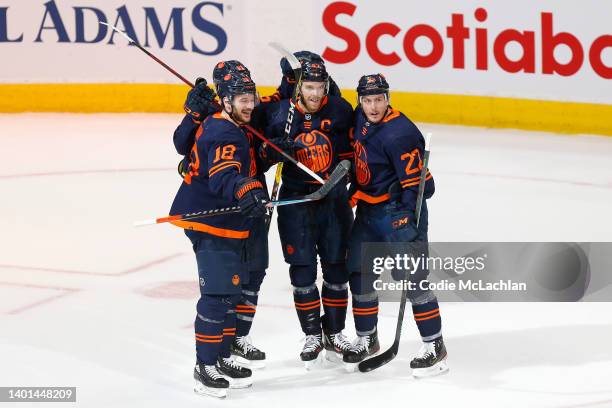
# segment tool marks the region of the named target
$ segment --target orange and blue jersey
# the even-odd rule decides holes
[[[385,117],[378,123],[370,123],[359,106],[355,113],[355,126],[351,133],[354,154],[353,181],[357,183],[357,190],[351,199],[354,203],[360,200],[372,204],[383,203],[390,199],[389,188],[393,183],[399,182],[402,189],[401,198],[402,204],[413,210],[416,206],[420,176],[423,165],[423,157],[425,144],[423,136],[415,124],[399,111],[389,107]],[[435,189],[433,177],[427,169],[424,199],[430,198],[433,194]]]
[[[290,136],[295,142],[294,153],[294,158],[325,179],[331,173],[340,160],[347,159],[351,160],[353,156],[349,138],[349,133],[353,120],[353,109],[347,101],[340,97],[329,95],[323,99],[320,109],[315,113],[306,113],[296,102]],[[290,99],[285,99],[269,107],[266,118],[265,135],[270,139],[284,137],[290,103]],[[295,191],[300,191],[307,186],[319,185],[310,176],[288,161],[284,166],[282,182],[285,187]]]
[[[170,215],[182,214],[218,208],[224,208],[238,205],[234,192],[236,183],[246,177],[256,177],[257,167],[252,147],[246,130],[223,118],[221,113],[215,113],[205,119],[194,135],[194,143],[189,153],[188,171],[177,193],[171,208]],[[241,214],[230,214],[172,222],[177,226],[190,230],[199,231],[226,238],[246,239],[249,234],[250,221]]]

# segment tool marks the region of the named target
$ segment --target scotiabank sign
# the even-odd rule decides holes
[[[405,62],[419,68],[431,68],[443,63],[445,54],[451,55],[446,60],[454,70],[488,71],[494,64],[504,72],[511,73],[554,75],[570,77],[588,68],[601,79],[612,79],[612,36],[609,32],[612,25],[608,24],[601,27],[602,32],[593,39],[580,38],[580,34],[557,29],[557,17],[554,11],[521,10],[522,15],[533,13],[539,23],[535,26],[512,26],[492,31],[486,26],[490,15],[496,11],[486,7],[476,7],[470,14],[453,11],[454,2],[445,2],[446,6],[439,8],[440,13],[446,13],[448,22],[445,26],[429,24],[425,21],[403,25],[383,20],[372,20],[364,25],[363,15],[357,27],[350,24],[352,18],[363,3],[341,2],[329,3],[322,12],[322,24],[326,32],[335,39],[334,43],[345,43],[344,47],[326,45],[322,55],[327,61],[337,64],[352,64],[363,54],[374,63],[382,67],[392,67]],[[382,48],[380,43],[390,39],[401,40],[401,47],[395,40],[396,49]],[[431,45],[427,51],[419,50],[416,44],[425,40]],[[398,19],[393,9],[387,8],[389,18]],[[604,5],[603,13],[611,11],[609,6]],[[413,21],[418,17],[410,14],[409,21]],[[466,49],[470,49],[471,59],[467,58]],[[576,2],[575,7],[583,7],[582,2]],[[558,56],[559,51],[564,51],[563,59]],[[509,49],[517,50],[521,52],[508,53]],[[514,24],[516,19],[508,18]]]

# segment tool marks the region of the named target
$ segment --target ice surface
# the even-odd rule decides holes
[[[281,257],[275,224],[271,231],[271,266],[261,292],[260,304],[252,333],[255,344],[268,353],[268,367],[254,373],[254,386],[247,390],[232,390],[228,400],[217,401],[192,394],[194,353],[193,322],[197,292],[195,261],[188,241],[178,228],[167,225],[133,229],[132,221],[166,215],[180,181],[175,169],[178,159],[172,144],[172,133],[181,115],[111,115],[21,114],[0,116],[0,382],[0,386],[77,386],[77,406],[90,407],[168,407],[215,406],[236,407],[336,405],[340,406],[483,407],[612,407],[612,303],[445,303],[441,305],[450,370],[446,376],[417,381],[411,377],[408,362],[420,343],[414,323],[407,318],[399,356],[387,366],[368,374],[348,374],[333,365],[306,373],[298,360],[301,334],[293,306],[287,268]],[[421,130],[434,133],[430,168],[436,179],[436,195],[429,201],[431,241],[610,241],[612,237],[612,138],[585,135],[571,136],[541,133],[421,124]],[[383,349],[392,342],[397,304],[382,304],[379,329]],[[349,316],[347,334],[355,335]]]

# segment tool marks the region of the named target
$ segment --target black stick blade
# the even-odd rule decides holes
[[[364,373],[372,371],[388,363],[393,360],[396,356],[398,352],[398,347],[395,343],[391,348],[382,353],[378,355],[363,361],[358,364],[358,368],[360,372]]]
[[[322,199],[347,175],[351,165],[349,160],[343,160],[338,164],[329,177],[323,186],[318,190],[306,196],[307,198],[311,198],[315,200]]]

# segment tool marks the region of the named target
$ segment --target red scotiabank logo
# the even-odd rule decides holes
[[[409,27],[403,34],[403,53],[410,63],[418,67],[427,68],[436,65],[443,56],[445,49],[444,36],[450,40],[453,69],[466,69],[465,52],[466,42],[475,48],[476,54],[475,69],[485,71],[489,69],[489,44],[492,44],[494,59],[498,66],[506,72],[515,73],[519,72],[536,73],[536,32],[528,30],[520,31],[512,28],[501,31],[495,38],[490,38],[487,28],[481,26],[472,29],[464,25],[464,15],[452,13],[451,23],[443,33],[431,25],[419,24]],[[602,59],[604,49],[612,46],[612,35],[607,34],[599,36],[590,44],[584,44],[573,34],[566,32],[555,32],[553,26],[553,13],[541,11],[541,23],[539,28],[538,37],[541,41],[541,65],[543,74],[556,74],[564,76],[572,76],[583,67],[587,52],[590,66],[595,73],[604,79],[612,79],[612,67],[605,65]],[[338,64],[350,63],[358,57],[361,51],[362,41],[358,34],[349,28],[338,24],[337,17],[341,15],[353,16],[358,6],[349,2],[333,2],[326,7],[322,16],[323,25],[328,33],[344,41],[347,45],[344,50],[335,50],[327,46],[322,55],[325,60]],[[384,36],[397,37],[403,29],[390,22],[380,22],[372,25],[365,36],[365,50],[373,61],[384,66],[392,66],[401,62],[402,58],[396,51],[382,52],[378,45],[379,39]],[[421,37],[425,37],[432,43],[432,49],[428,55],[419,54],[415,47],[415,41]],[[572,53],[568,62],[560,62],[555,58],[554,51],[560,45],[566,45]],[[506,53],[506,46],[512,42],[517,42],[522,49],[521,59],[510,59]],[[484,8],[477,8],[473,14],[479,25],[487,21],[488,11]]]

